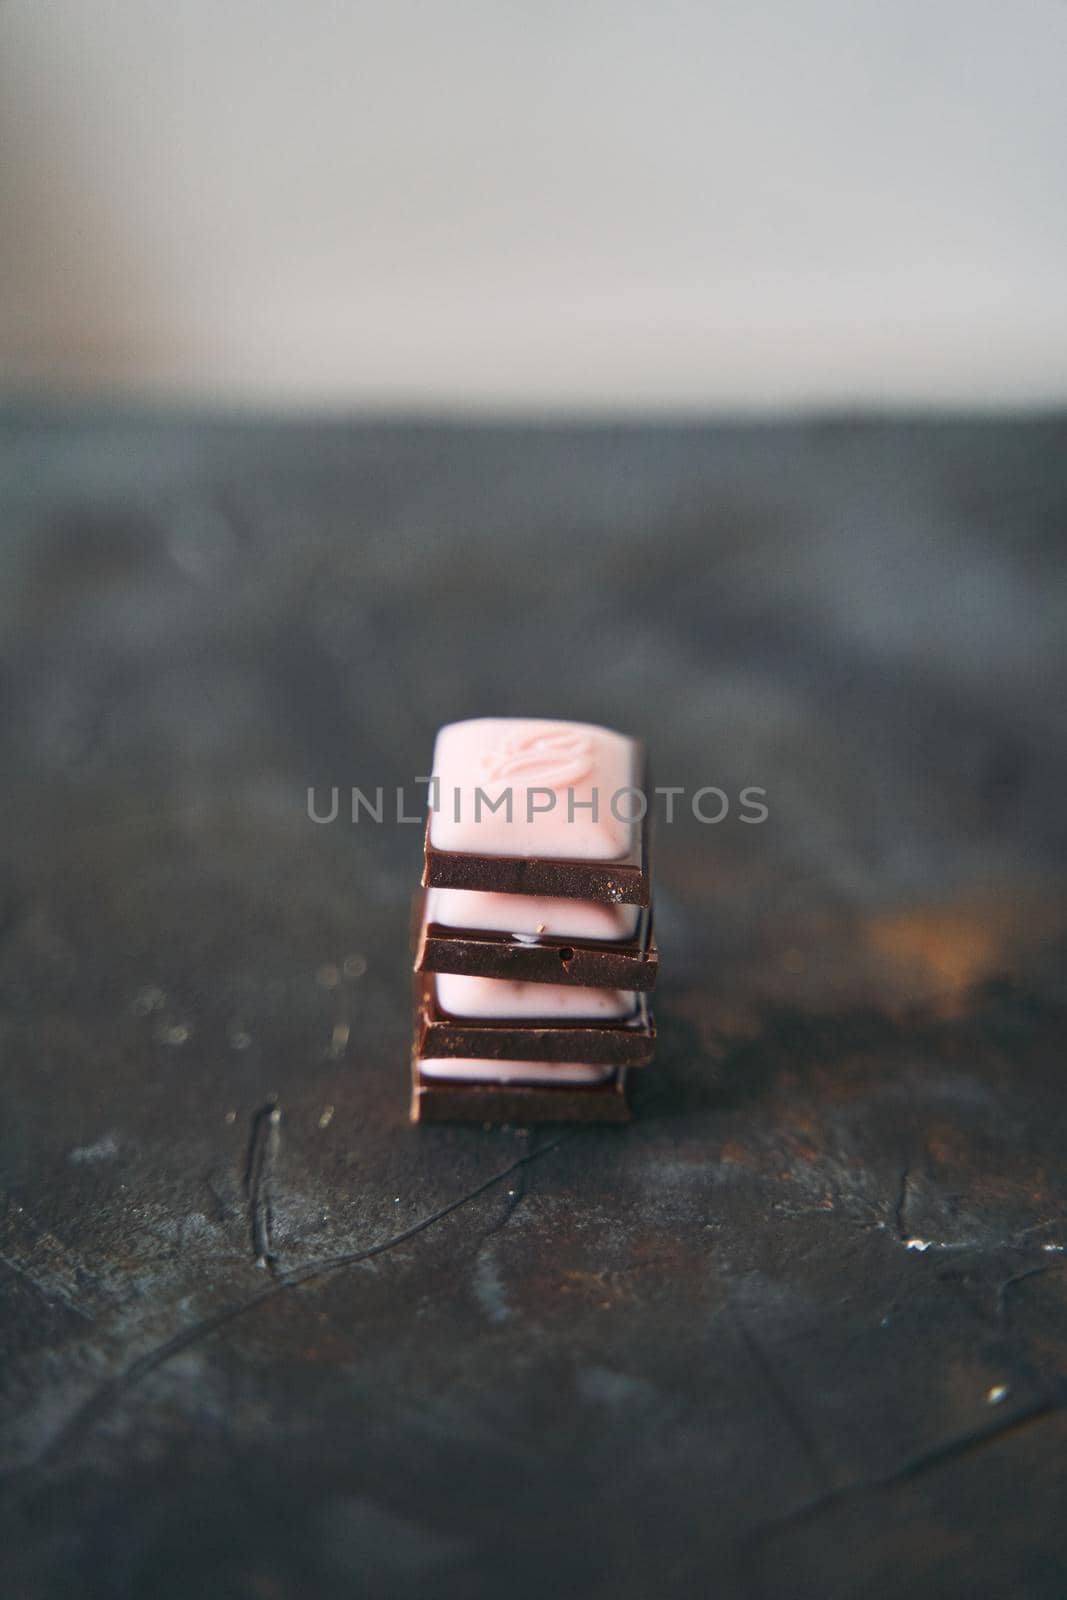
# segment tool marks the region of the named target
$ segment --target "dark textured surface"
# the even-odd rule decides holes
[[[1067,1204],[1064,1165],[1066,427],[1064,422],[546,430],[243,425],[6,414],[0,430],[0,692],[5,813],[0,861],[2,1357],[5,1595],[52,1596],[654,1597],[1063,1596]],[[627,1129],[409,1128],[407,917],[421,846],[418,827],[312,824],[306,787],[410,783],[444,718],[500,712],[573,714],[646,736],[660,784],[766,787],[770,820],[659,830],[660,1060],[640,1078]]]

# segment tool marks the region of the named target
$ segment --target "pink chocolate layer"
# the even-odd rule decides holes
[[[426,906],[426,921],[448,928],[491,931],[511,934],[526,939],[541,937],[619,941],[632,939],[636,933],[640,914],[639,907],[545,897],[438,888],[428,891]]]
[[[419,1072],[426,1078],[460,1081],[572,1085],[604,1082],[616,1073],[616,1067],[579,1063],[535,1062],[470,1058],[423,1058],[418,1061]]]
[[[527,982],[453,974],[435,974],[437,1005],[451,1017],[472,1019],[476,1018],[594,1020],[627,1018],[637,1012],[637,997],[634,991]]]
[[[638,825],[629,819],[640,806],[637,795],[621,793],[638,782],[634,741],[605,728],[578,722],[483,718],[451,724],[440,729],[435,746],[433,772],[438,781],[437,806],[431,820],[430,841],[437,850],[472,854],[610,861],[630,856]],[[512,800],[508,819],[507,792]]]

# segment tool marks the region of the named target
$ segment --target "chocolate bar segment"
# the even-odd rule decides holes
[[[429,838],[432,821],[428,822],[422,885],[459,889],[480,890],[519,895],[544,895],[647,907],[650,902],[649,871],[649,830],[647,816],[642,823],[638,847],[632,859],[608,864],[559,858],[487,856],[439,851]]]
[[[645,994],[635,993],[630,1015],[617,1015],[545,1017],[533,1016],[524,1004],[515,1016],[459,1017],[445,1010],[437,995],[437,975],[426,972],[416,977],[415,1032],[417,1053],[421,1056],[517,1060],[541,1062],[582,1062],[631,1067],[646,1066],[653,1056],[655,1029]]]
[[[424,886],[577,899],[616,905],[649,905],[647,793],[642,752],[636,742],[596,725],[528,719],[476,719],[442,728],[435,747],[434,780],[425,844]]]
[[[432,887],[426,894],[426,916],[429,921],[449,929],[499,932],[520,939],[536,939],[544,936],[569,940],[617,943],[632,940],[637,935],[642,909],[636,906],[556,897],[517,895]]]
[[[642,910],[634,939],[608,942],[579,941],[541,935],[532,940],[492,930],[459,929],[421,920],[416,932],[415,963],[419,972],[453,973],[537,983],[568,983],[648,992],[655,985],[660,957],[653,933],[651,911]]]
[[[417,1054],[412,1061],[411,1121],[418,1123],[431,1122],[511,1123],[519,1126],[551,1122],[624,1123],[631,1119],[626,1090],[626,1069],[616,1069],[603,1081],[589,1085],[497,1083],[450,1080],[422,1074]]]

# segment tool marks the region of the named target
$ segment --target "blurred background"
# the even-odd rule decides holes
[[[119,392],[258,407],[542,411],[1045,405],[1067,395],[1067,97],[1064,93],[1067,11],[1061,0],[779,0],[622,4],[607,0],[455,0],[452,4],[271,0],[96,0],[6,0],[0,10],[0,383],[20,392]]]

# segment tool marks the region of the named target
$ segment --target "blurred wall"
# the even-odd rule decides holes
[[[0,4],[0,385],[127,388],[215,401],[530,408],[1042,403],[1067,397],[1067,4],[1060,0],[665,0],[637,5],[614,0],[178,0],[3,0]]]

